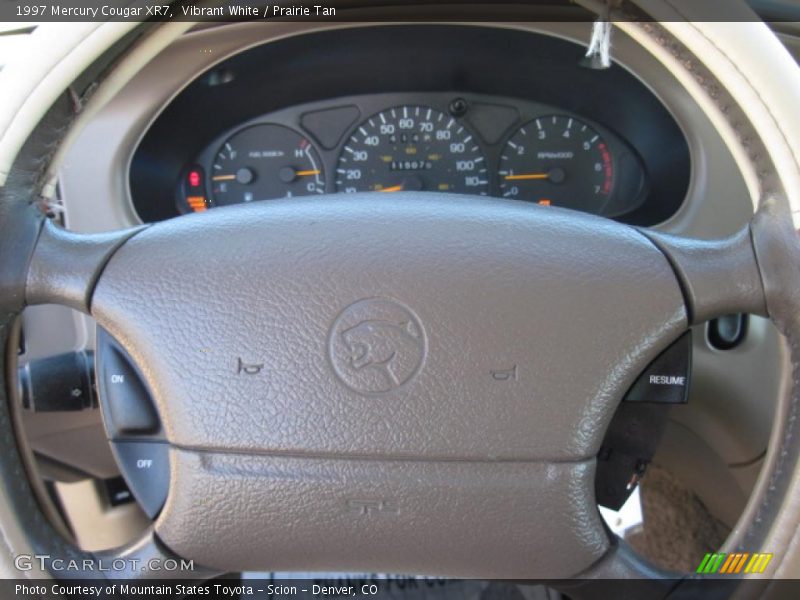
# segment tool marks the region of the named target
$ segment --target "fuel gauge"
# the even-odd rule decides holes
[[[262,124],[252,126],[238,132],[225,141],[214,156],[209,176],[212,202],[214,207],[254,201],[325,193],[325,184],[320,157],[308,139],[289,128],[273,124]]]

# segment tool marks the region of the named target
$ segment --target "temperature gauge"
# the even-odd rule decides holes
[[[320,157],[308,139],[289,128],[272,124],[263,124],[249,127],[238,132],[224,142],[215,155],[209,176],[212,202],[215,207],[245,202],[325,193],[325,184]]]

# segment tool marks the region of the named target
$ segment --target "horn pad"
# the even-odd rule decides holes
[[[152,393],[172,455],[172,487],[158,526],[164,540],[176,550],[209,566],[228,568],[368,568],[404,564],[409,571],[480,576],[524,577],[557,573],[557,557],[532,559],[529,553],[538,536],[569,539],[557,547],[573,556],[574,569],[590,564],[608,544],[593,505],[593,459],[617,403],[643,367],[688,326],[680,287],[667,260],[643,235],[628,226],[570,211],[493,199],[418,193],[352,195],[278,201],[219,209],[154,225],[129,240],[110,260],[95,289],[91,312],[135,360]],[[322,547],[319,530],[350,552]],[[430,544],[427,555],[415,541],[421,534]],[[485,561],[496,550],[504,560]],[[476,541],[464,523],[484,537]]]

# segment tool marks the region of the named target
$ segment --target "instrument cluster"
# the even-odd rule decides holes
[[[583,211],[639,226],[654,226],[676,215],[687,197],[691,176],[691,153],[684,131],[646,83],[618,63],[600,70],[584,66],[585,46],[554,35],[495,26],[425,23],[336,28],[291,35],[243,49],[211,64],[176,93],[147,125],[130,160],[127,173],[133,212],[144,223],[227,205],[300,196],[320,196],[341,193],[373,193],[377,203],[384,194],[416,190],[453,195],[483,195]]]
[[[378,195],[406,190],[493,196],[563,207],[614,218],[636,210],[646,198],[648,182],[641,160],[626,140],[598,122],[558,107],[513,98],[451,92],[408,94],[371,94],[298,105],[265,114],[228,129],[183,167],[176,188],[176,209],[181,213],[204,211],[217,206],[327,193],[374,192]]]

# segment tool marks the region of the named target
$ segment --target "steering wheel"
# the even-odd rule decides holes
[[[137,36],[120,24],[91,25],[91,34],[41,45],[33,67],[4,69],[0,88],[16,90],[0,143],[0,347],[5,365],[13,365],[13,322],[26,305],[61,303],[91,315],[133,359],[151,392],[169,449],[170,483],[167,501],[150,531],[128,547],[90,556],[59,537],[36,503],[16,438],[17,430],[7,397],[0,405],[0,518],[2,575],[19,577],[14,556],[42,553],[68,560],[185,557],[203,566],[193,577],[238,570],[364,570],[424,573],[459,577],[581,581],[561,584],[573,597],[592,596],[592,579],[633,577],[647,580],[647,594],[668,595],[677,576],[649,565],[606,531],[594,502],[595,457],[619,400],[647,365],[691,325],[734,311],[768,316],[786,338],[793,379],[785,381],[761,477],[726,547],[775,554],[766,576],[777,577],[800,573],[800,417],[800,248],[793,219],[800,210],[800,80],[798,68],[766,26],[755,22],[693,22],[693,4],[656,0],[638,3],[660,22],[616,23],[667,66],[712,119],[733,150],[757,201],[752,221],[734,237],[710,242],[669,236],[583,214],[493,199],[401,192],[377,202],[369,195],[318,197],[230,207],[120,232],[85,236],[62,230],[43,216],[40,202],[73,129],[186,25],[144,25]],[[90,63],[106,67],[105,80],[78,118],[60,93]],[[160,574],[130,568],[113,576],[141,578]],[[6,396],[10,385],[7,368],[0,390]],[[45,65],[58,65],[58,78],[46,74]]]

